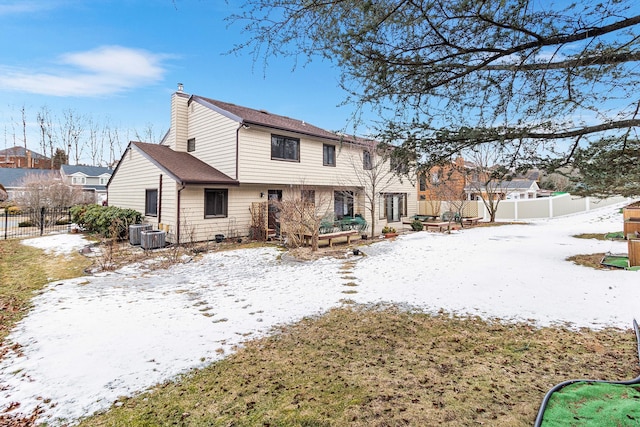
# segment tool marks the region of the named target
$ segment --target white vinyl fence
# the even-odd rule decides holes
[[[496,221],[507,221],[550,218],[558,217],[587,211],[625,202],[630,204],[633,199],[622,197],[612,197],[605,199],[572,196],[569,193],[550,197],[531,199],[505,200],[500,201],[496,215]],[[432,215],[441,214],[449,210],[447,202],[418,201],[418,212],[422,215]],[[489,214],[482,201],[467,201],[463,210],[463,216],[473,217],[477,216],[489,220]]]

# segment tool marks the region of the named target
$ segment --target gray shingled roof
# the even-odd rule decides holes
[[[66,165],[61,165],[62,172],[68,176],[78,172],[82,173],[87,176],[94,177],[98,177],[104,174],[109,174],[109,175],[113,173],[113,169],[106,167],[91,166],[79,165],[68,165],[64,164]]]
[[[174,151],[168,147],[157,144],[138,142],[131,142],[131,144],[142,152],[150,161],[170,175],[177,181],[182,184],[212,184],[239,185],[238,181],[233,179],[204,162],[188,153]]]
[[[6,188],[20,187],[24,178],[30,175],[37,175],[56,174],[59,179],[59,171],[55,170],[43,169],[19,168],[0,168],[0,183]]]
[[[236,121],[249,125],[253,124],[268,127],[274,129],[290,131],[311,136],[314,136],[337,141],[354,142],[359,142],[351,136],[343,135],[328,131],[301,120],[275,114],[262,110],[258,110],[195,95],[192,95],[189,102],[195,101],[224,115]]]

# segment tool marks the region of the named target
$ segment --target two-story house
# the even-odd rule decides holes
[[[369,146],[362,140],[327,131],[300,120],[185,93],[180,88],[171,97],[171,127],[161,144],[130,142],[108,183],[108,205],[138,210],[144,214],[144,220],[169,231],[166,239],[175,242],[211,240],[216,234],[227,234],[232,229],[239,235],[249,235],[252,222],[252,206],[260,202],[283,200],[294,195],[311,202],[331,200],[326,215],[335,218],[360,214],[371,224],[366,184],[356,176],[372,167]],[[401,226],[402,218],[416,214],[416,195],[414,182],[389,174],[388,180],[374,187],[376,233],[387,223]],[[270,211],[269,220],[277,221],[277,214]],[[278,227],[270,222],[269,229]]]
[[[86,195],[85,202],[92,203],[100,203],[107,198],[107,184],[113,172],[111,168],[98,166],[76,165],[69,165],[63,164],[60,168],[60,173],[64,183],[75,186],[81,187],[84,194]]]

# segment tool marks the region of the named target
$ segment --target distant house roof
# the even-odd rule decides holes
[[[511,181],[501,181],[500,183],[496,183],[492,184],[495,188],[497,190],[501,189],[507,191],[521,190],[525,190],[532,189],[537,190],[538,188],[537,182],[533,180],[527,180],[515,179]],[[478,185],[478,183],[470,184],[464,187],[467,190],[471,190],[479,188],[484,188],[484,185]]]
[[[106,174],[110,176],[113,172],[113,169],[106,167],[93,166],[77,165],[61,165],[61,171],[64,175],[68,176],[72,175],[76,173],[81,173],[87,176],[98,177]]]
[[[138,142],[131,142],[130,145],[138,149],[149,160],[172,177],[178,182],[182,184],[210,184],[239,185],[238,181],[233,179],[204,162],[188,153],[174,151],[168,147],[157,144]]]
[[[277,130],[290,131],[306,135],[319,137],[337,141],[354,142],[362,142],[366,140],[325,130],[301,120],[296,119],[271,113],[264,110],[258,110],[195,95],[192,95],[189,102],[197,102],[231,119],[249,126],[253,124],[270,128]]]
[[[58,171],[38,169],[26,168],[0,168],[0,183],[6,188],[13,188],[22,186],[22,182],[24,178],[30,175],[40,175],[55,174],[59,178],[60,176]]]
[[[6,149],[0,150],[0,157],[12,156],[19,157],[27,157],[27,151],[24,147],[18,146],[14,146]],[[43,155],[32,150],[28,150],[30,154],[33,159],[47,159],[47,157]]]

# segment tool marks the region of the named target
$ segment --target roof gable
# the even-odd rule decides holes
[[[157,144],[138,142],[131,142],[129,147],[134,147],[140,151],[142,155],[168,174],[175,180],[182,184],[210,184],[239,185],[238,181],[233,179],[204,162],[188,153],[175,151],[168,147]]]

